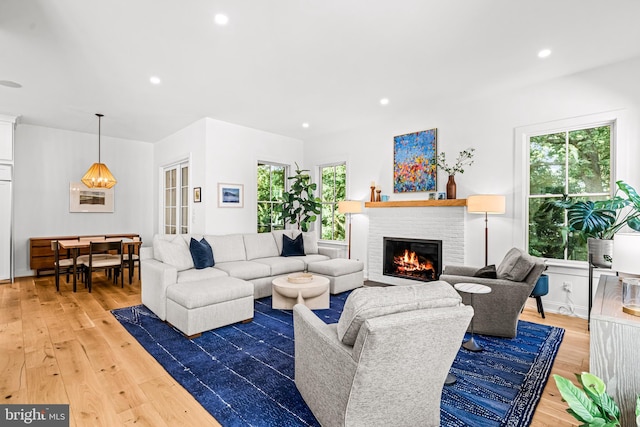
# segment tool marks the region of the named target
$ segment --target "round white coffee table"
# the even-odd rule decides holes
[[[329,279],[323,276],[313,275],[311,281],[304,283],[291,283],[286,276],[273,279],[272,284],[272,308],[277,309],[293,309],[294,304],[303,304],[312,309],[329,309]]]
[[[487,286],[479,284],[473,283],[458,283],[454,285],[454,288],[460,292],[468,293],[471,297],[471,305],[473,308],[473,300],[475,294],[486,294],[491,292],[491,288]],[[464,342],[462,346],[466,349],[474,352],[478,352],[484,350],[481,346],[476,343],[474,336],[474,318],[472,318],[471,323],[471,334],[470,339]]]

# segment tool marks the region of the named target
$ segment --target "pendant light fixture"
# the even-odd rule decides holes
[[[100,158],[101,126],[101,120],[103,114],[96,113],[99,121],[98,144],[99,142],[99,155],[98,162],[93,164],[82,178],[81,181],[89,188],[112,188],[117,182],[105,164],[101,163]]]

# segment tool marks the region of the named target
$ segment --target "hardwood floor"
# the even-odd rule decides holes
[[[140,304],[140,286],[137,280],[123,288],[95,275],[93,290],[90,295],[81,283],[77,292],[73,294],[71,285],[61,280],[61,293],[56,293],[53,277],[37,277],[18,278],[15,283],[0,285],[0,391],[4,403],[70,403],[70,426],[215,426],[219,424],[176,382],[162,368],[112,316],[109,310]],[[550,314],[544,320],[533,310],[525,309],[522,319],[566,328],[565,336],[552,372],[574,379],[574,373],[588,370],[589,339],[585,320]],[[532,426],[578,426],[565,411],[566,404],[562,402],[554,382],[550,378],[534,417]]]

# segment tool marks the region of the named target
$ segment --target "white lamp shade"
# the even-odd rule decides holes
[[[505,196],[501,195],[472,195],[467,198],[467,211],[471,213],[505,214],[506,206]]]
[[[339,213],[343,214],[347,214],[362,213],[362,201],[357,201],[345,200],[338,202],[338,209]]]
[[[614,235],[612,269],[619,272],[631,274],[640,274],[640,233],[636,232],[637,233],[618,233]]]

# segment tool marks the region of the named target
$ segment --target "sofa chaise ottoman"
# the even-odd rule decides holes
[[[166,320],[190,339],[200,336],[202,332],[241,321],[250,321],[253,317],[254,308],[253,285],[249,282],[231,277],[218,277],[214,279],[175,284],[167,289],[167,307]]]
[[[363,273],[364,265],[362,261],[338,258],[315,262],[308,265],[308,272],[322,275],[328,278],[330,283],[330,294],[336,294],[362,286],[364,280]]]

